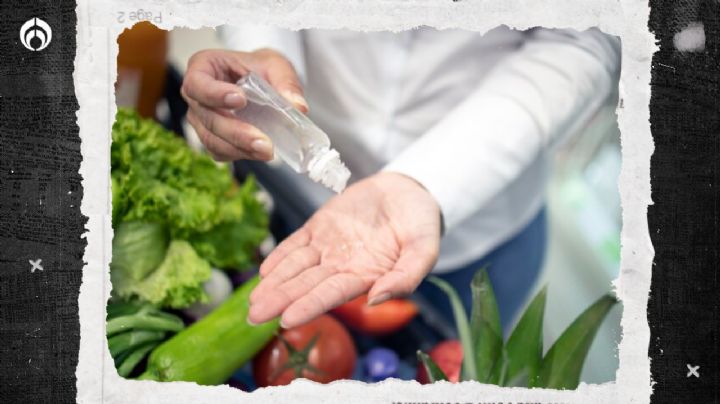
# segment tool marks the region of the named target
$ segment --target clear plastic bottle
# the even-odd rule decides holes
[[[275,153],[297,173],[307,173],[312,180],[320,183],[336,192],[342,192],[351,174],[341,160],[338,152],[331,148],[328,136],[321,130],[304,114],[296,109],[273,89],[266,81],[256,74],[251,72],[239,80],[237,84],[243,91],[247,100],[247,106],[233,111],[236,116],[256,127],[271,138]]]

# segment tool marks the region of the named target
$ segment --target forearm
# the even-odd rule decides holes
[[[515,179],[538,157],[588,120],[607,100],[615,85],[619,66],[619,50],[613,40],[595,31],[569,35],[562,31],[534,31],[521,49],[496,66],[474,93],[462,102],[443,119],[383,169],[409,175],[423,185],[439,202],[448,230],[468,218]]]

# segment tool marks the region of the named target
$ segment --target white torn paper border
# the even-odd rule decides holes
[[[78,114],[83,159],[80,172],[83,177],[84,195],[81,212],[89,217],[84,271],[79,301],[81,339],[77,375],[78,403],[183,403],[187,402],[248,403],[326,402],[331,403],[451,402],[470,403],[511,402],[569,403],[649,402],[651,383],[648,353],[649,333],[646,311],[653,255],[647,221],[647,206],[651,203],[649,173],[653,144],[649,126],[650,68],[655,39],[647,29],[649,10],[647,2],[594,0],[558,0],[551,3],[532,0],[315,0],[237,1],[205,0],[144,1],[78,0],[77,48],[74,81],[80,108]],[[393,380],[370,385],[350,380],[324,385],[299,380],[286,387],[267,388],[248,393],[226,386],[211,387],[182,382],[164,383],[126,380],[118,376],[107,348],[104,328],[106,303],[110,289],[109,266],[112,235],[111,220],[109,145],[112,121],[116,111],[113,92],[116,75],[117,35],[135,22],[120,16],[134,13],[159,17],[152,21],[162,29],[212,27],[250,20],[292,29],[311,28],[399,31],[422,25],[444,28],[458,28],[484,32],[502,24],[521,30],[536,26],[583,29],[594,26],[609,34],[620,36],[622,41],[622,108],[618,109],[623,161],[619,184],[623,210],[622,248],[620,277],[615,284],[624,309],[622,320],[623,337],[619,347],[619,366],[615,382],[598,385],[582,385],[575,391],[512,389],[469,382],[458,384],[439,383],[423,386],[415,382]]]

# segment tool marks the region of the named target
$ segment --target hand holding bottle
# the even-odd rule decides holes
[[[273,145],[269,137],[254,126],[237,118],[230,111],[243,108],[246,104],[246,98],[236,84],[239,79],[251,71],[258,73],[279,93],[302,112],[307,112],[308,108],[297,74],[289,61],[278,52],[268,49],[264,49],[252,52],[240,52],[224,50],[206,50],[194,54],[189,61],[181,92],[189,107],[187,118],[196,131],[201,141],[217,161],[229,161],[241,159],[270,160],[273,155]]]

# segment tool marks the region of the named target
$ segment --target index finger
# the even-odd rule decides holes
[[[181,92],[186,99],[190,98],[207,107],[214,108],[243,108],[246,104],[246,100],[244,95],[240,89],[235,84],[219,80],[211,74],[200,69],[190,69],[186,75],[183,81]]]
[[[338,306],[353,299],[367,291],[368,287],[367,283],[360,277],[353,273],[337,273],[317,283],[315,287],[311,290],[293,301],[284,309],[281,319],[281,323],[284,328],[290,328],[302,325]]]
[[[289,254],[294,251],[309,244],[311,240],[311,236],[309,232],[306,228],[302,227],[281,242],[260,265],[259,272],[261,277],[265,277],[269,275],[272,270]]]

